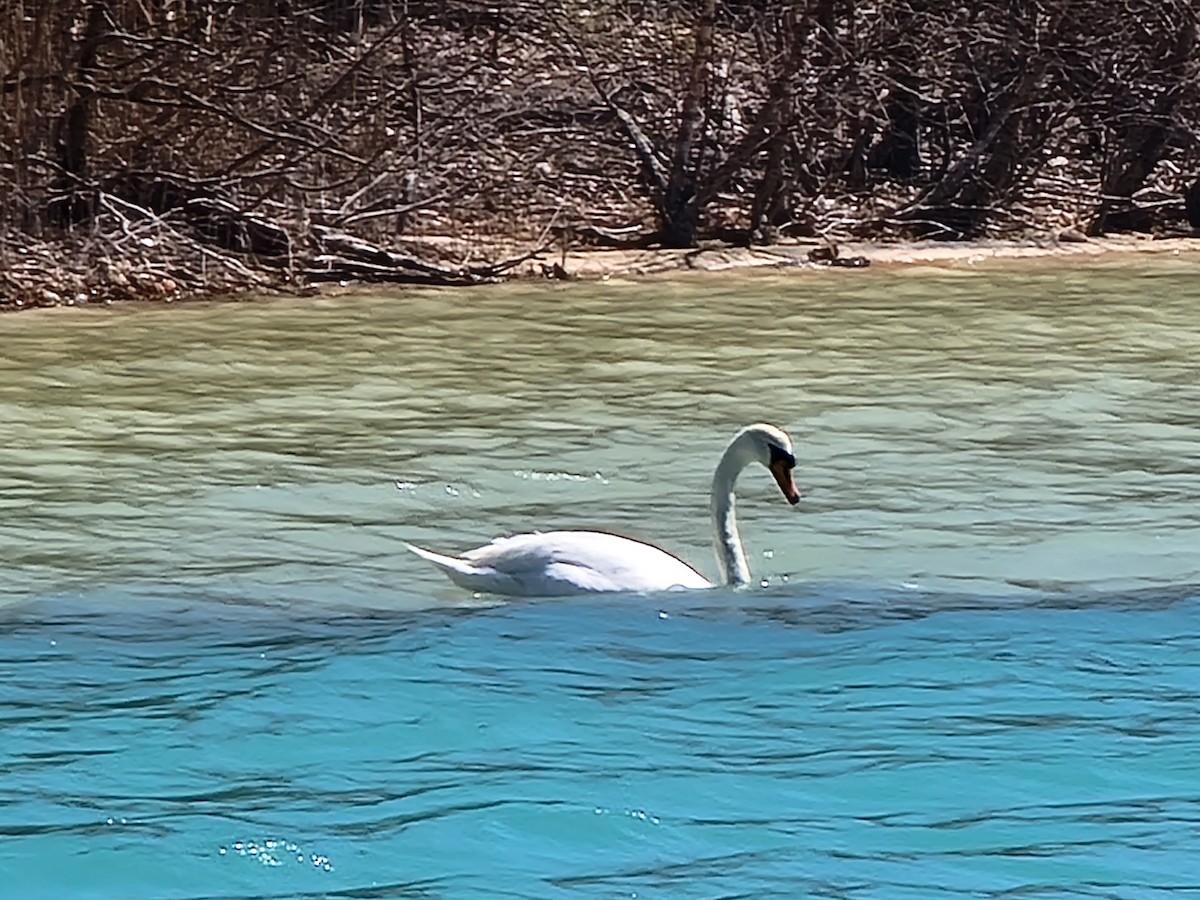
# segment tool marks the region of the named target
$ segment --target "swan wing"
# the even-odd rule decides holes
[[[456,557],[446,556],[409,545],[410,550],[435,565],[456,583],[471,590],[515,596],[551,596],[610,591],[650,592],[678,588],[700,589],[713,586],[706,578],[688,565],[657,547],[627,538],[602,532],[559,531],[555,532],[522,534],[499,538]]]

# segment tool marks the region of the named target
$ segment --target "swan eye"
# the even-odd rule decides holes
[[[769,461],[772,466],[780,462],[789,470],[795,468],[795,458],[791,453],[772,443],[768,444],[770,457]]]

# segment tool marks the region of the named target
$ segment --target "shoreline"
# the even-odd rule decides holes
[[[114,2],[110,4],[39,4],[0,22],[0,309],[323,294],[350,285],[467,287],[530,278],[569,280],[829,265],[978,265],[986,261],[1170,250],[1153,235],[1200,237],[1200,155],[1186,135],[1200,132],[1200,41],[1191,6],[1137,3],[1016,17],[1001,3],[949,18],[905,4],[818,4],[784,10],[770,4],[531,4],[318,2],[296,15],[289,4],[232,4],[215,19],[206,4]],[[694,251],[639,249],[657,246],[704,248]]]
[[[1141,234],[1108,235],[1092,238],[1073,233],[1066,237],[1049,235],[1016,239],[987,239],[969,242],[908,241],[888,242],[850,241],[834,245],[812,240],[748,247],[710,244],[691,249],[649,249],[591,248],[563,251],[552,247],[536,253],[487,284],[542,281],[603,282],[615,279],[654,280],[698,273],[725,273],[775,271],[819,271],[834,268],[884,268],[888,270],[931,267],[969,268],[984,264],[1006,265],[1034,261],[1073,261],[1172,255],[1200,255],[1200,236],[1155,237]],[[38,302],[19,302],[0,296],[0,314],[52,309],[249,301],[258,297],[330,297],[349,291],[429,286],[366,278],[318,283],[292,281],[184,291],[167,276],[147,279],[122,296],[92,300],[60,295],[50,283],[41,286],[46,295]],[[442,253],[459,253],[478,258],[481,252],[496,251],[494,255],[521,256],[523,250],[510,243],[482,247],[479,243],[453,238],[424,238],[421,243]]]
[[[926,241],[888,242],[846,242],[838,245],[838,259],[861,258],[866,264],[846,268],[884,267],[890,269],[929,266],[973,266],[985,263],[1007,263],[1043,260],[1118,257],[1138,255],[1169,255],[1200,254],[1200,236],[1160,238],[1138,235],[1124,235],[1067,240],[1048,237],[1042,238],[988,240],[966,243]],[[810,241],[761,247],[713,247],[688,250],[602,250],[568,253],[566,270],[571,278],[586,281],[620,277],[649,278],[680,273],[749,270],[769,268],[805,270],[834,269],[828,262],[814,262],[808,258],[809,252],[826,245]]]

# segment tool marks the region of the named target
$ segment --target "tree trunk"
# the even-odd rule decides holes
[[[1185,215],[1189,225],[1195,229],[1200,229],[1200,179],[1191,184],[1185,193]]]
[[[918,137],[922,85],[917,73],[921,54],[916,44],[921,18],[927,10],[925,0],[914,0],[908,6],[897,9],[896,40],[887,61],[888,71],[893,85],[885,102],[887,125],[879,144],[875,149],[871,160],[873,165],[883,169],[890,177],[905,180],[916,177],[920,171],[922,163],[919,151]]]
[[[95,193],[87,186],[88,166],[88,147],[99,43],[109,20],[109,12],[105,0],[93,0],[88,7],[85,29],[79,42],[74,75],[69,80],[75,96],[64,112],[58,125],[57,152],[61,173],[56,185],[59,193],[50,203],[48,211],[50,220],[65,227],[87,221],[95,212]]]
[[[705,114],[703,106],[709,84],[710,66],[713,54],[716,0],[703,0],[694,34],[695,42],[688,81],[681,109],[681,117],[660,210],[662,243],[667,247],[680,248],[695,247],[699,222],[699,205],[696,201],[697,144],[704,124]]]
[[[1090,234],[1099,235],[1109,231],[1149,231],[1154,223],[1153,216],[1135,206],[1133,195],[1142,188],[1162,157],[1166,148],[1187,64],[1196,44],[1196,19],[1188,13],[1163,62],[1162,69],[1178,79],[1172,88],[1161,92],[1152,105],[1148,115],[1138,112],[1133,124],[1111,134],[1114,148],[1105,163],[1101,185],[1101,200],[1096,216],[1089,229]]]
[[[918,88],[913,84],[915,80],[910,72],[896,72],[895,79],[896,84],[885,105],[888,121],[887,129],[872,156],[872,163],[894,178],[907,180],[916,177],[920,172],[922,163],[918,141],[918,131],[920,120],[918,109]]]

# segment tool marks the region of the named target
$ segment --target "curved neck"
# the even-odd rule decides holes
[[[732,586],[741,586],[750,583],[749,567],[737,527],[734,488],[738,475],[748,462],[736,442],[729,446],[720,461],[715,472],[712,485],[711,502],[715,549],[723,582]]]

